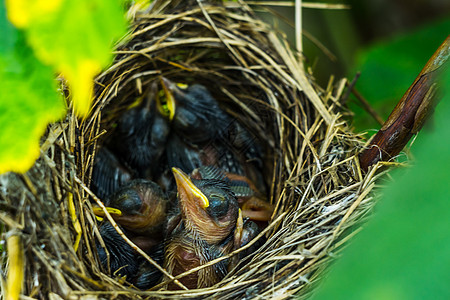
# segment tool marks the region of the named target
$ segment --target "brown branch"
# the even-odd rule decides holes
[[[345,105],[350,96],[351,93],[356,84],[356,83],[359,78],[361,74],[359,70],[355,75],[351,82],[346,81],[347,90],[343,97],[340,99],[342,105]]]
[[[379,161],[386,161],[399,154],[411,137],[419,131],[429,116],[434,107],[437,81],[438,74],[441,73],[442,66],[448,61],[450,54],[450,34],[433,55],[391,113],[387,120],[372,140],[369,146],[360,155],[360,164],[363,171],[367,172],[368,168]]]

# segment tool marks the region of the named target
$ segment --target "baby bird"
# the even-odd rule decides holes
[[[243,220],[238,205],[237,198],[225,181],[216,179],[206,179],[198,180],[192,179],[177,167],[172,169],[177,185],[178,197],[181,220],[169,233],[171,236],[167,243],[165,258],[165,267],[168,272],[175,276],[213,260],[231,252],[241,246],[241,239],[243,235]],[[230,267],[228,262],[225,260],[179,279],[187,288],[202,288],[211,286],[220,281],[227,273]],[[169,284],[168,289],[174,289],[178,288],[173,284]]]
[[[104,202],[108,210],[115,221],[130,233],[137,237],[142,236],[148,239],[155,238],[158,242],[162,240],[162,233],[166,217],[166,213],[169,206],[168,199],[159,186],[155,183],[149,180],[141,179],[135,179],[122,186],[110,197]],[[104,211],[98,207],[94,207],[94,213],[100,217],[104,217]]]
[[[122,186],[106,200],[106,209],[131,241],[155,260],[162,265],[164,254],[163,234],[166,221],[166,213],[169,206],[168,199],[157,184],[151,181],[143,179],[135,179]],[[146,289],[156,284],[161,278],[162,274],[131,247],[117,232],[109,222],[103,222],[100,226],[100,233],[104,241],[106,249],[97,244],[99,258],[106,269],[108,265],[106,250],[109,254],[109,265],[111,272],[126,277],[127,281],[142,289]],[[94,213],[100,217],[104,217],[105,213],[100,207],[94,207]]]
[[[125,166],[137,173],[137,178],[153,178],[158,166],[157,162],[160,158],[164,150],[167,138],[170,130],[170,126],[166,118],[160,114],[156,112],[158,103],[156,103],[155,98],[158,84],[154,83],[150,86],[150,91],[136,101],[119,119],[116,127],[107,143],[107,147],[113,151]]]
[[[214,165],[227,172],[243,175],[260,174],[261,164],[261,148],[254,137],[235,120],[219,107],[218,103],[205,86],[198,84],[185,87],[181,87],[168,79],[162,78],[162,89],[158,95],[157,102],[165,104],[170,102],[171,111],[169,120],[173,131],[168,140],[166,153],[169,167],[177,167],[188,173],[203,165]],[[256,167],[257,171],[249,170]],[[257,178],[259,184],[261,178]]]

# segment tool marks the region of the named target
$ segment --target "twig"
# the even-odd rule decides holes
[[[321,3],[307,2],[303,2],[300,6],[304,8],[321,9],[334,9],[338,10],[345,9],[350,9],[350,6],[345,4],[339,4]],[[271,6],[290,7],[295,6],[295,1],[246,1],[247,4],[252,5]]]
[[[355,87],[356,83],[360,76],[360,72],[357,72],[354,77],[350,83],[346,82],[347,90],[345,94],[341,99],[341,102],[343,106],[347,101],[351,93],[359,100],[364,110],[370,114],[380,125],[383,125],[384,121],[378,113],[374,110],[370,104],[359,92]]]
[[[429,116],[436,103],[435,98],[437,83],[437,77],[441,70],[443,65],[447,62],[450,55],[450,34],[433,55],[422,70],[396,106],[383,126],[372,140],[368,148],[363,151],[360,156],[360,162],[362,170],[366,172],[370,166],[381,160],[386,161],[397,155],[403,148],[414,134],[418,133]]]
[[[354,77],[350,83],[347,81],[346,84],[347,89],[346,93],[342,97],[340,101],[342,105],[346,104],[347,101],[353,89],[356,84],[356,83],[360,76],[360,72],[358,71],[355,75]]]
[[[303,54],[303,50],[302,31],[302,7],[301,9],[302,4],[302,0],[295,0],[295,24],[296,44],[296,49],[299,54],[299,58],[298,61],[301,68],[303,68],[303,57],[302,59]]]
[[[381,125],[385,124],[383,119],[373,108],[370,104],[359,92],[356,88],[352,88],[352,92],[355,97],[359,100],[363,107],[365,111],[366,111]]]

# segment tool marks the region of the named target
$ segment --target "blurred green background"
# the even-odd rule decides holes
[[[351,81],[355,76],[356,72],[360,71],[361,75],[356,84],[356,88],[384,120],[415,78],[436,49],[450,33],[450,0],[345,0],[331,1],[309,1],[339,4],[346,4],[351,8],[342,10],[303,9],[303,44],[307,65],[311,67],[314,75],[322,86],[326,86],[331,74],[338,78],[346,77]],[[268,6],[253,6],[263,19],[273,24],[281,32],[285,33],[295,46],[294,7]],[[353,123],[357,131],[380,128],[379,124],[361,108],[355,97],[351,96],[348,104],[355,115]],[[310,34],[318,40],[336,57],[333,61],[308,38]],[[273,19],[273,12],[278,17]]]

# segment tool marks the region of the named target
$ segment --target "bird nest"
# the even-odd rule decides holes
[[[325,89],[317,85],[312,75],[304,72],[297,54],[291,50],[285,39],[256,17],[245,4],[233,2],[173,1],[155,1],[147,12],[136,13],[129,35],[118,45],[114,63],[97,78],[94,103],[91,114],[84,120],[77,119],[70,111],[64,120],[49,126],[41,144],[41,155],[34,167],[25,174],[10,173],[0,176],[2,241],[7,241],[7,249],[14,237],[20,237],[25,276],[22,293],[31,297],[52,299],[96,296],[100,298],[197,297],[233,298],[306,296],[330,260],[357,230],[355,226],[370,210],[374,201],[370,194],[375,182],[375,168],[366,175],[359,167],[358,154],[366,141],[349,128],[344,117],[350,114],[341,104],[347,80],[332,83]],[[131,287],[122,279],[112,276],[101,266],[95,248],[100,236],[97,222],[92,210],[92,203],[99,200],[90,189],[94,158],[103,140],[114,128],[114,120],[153,82],[162,76],[186,83],[200,83],[208,88],[226,112],[244,125],[264,147],[264,179],[267,185],[267,197],[275,209],[269,224],[245,249],[260,240],[264,243],[250,255],[244,258],[216,285],[204,289],[170,291],[157,287],[144,292]],[[22,253],[2,250],[2,270],[6,269],[13,258]],[[240,248],[219,260],[227,259],[244,249]]]

